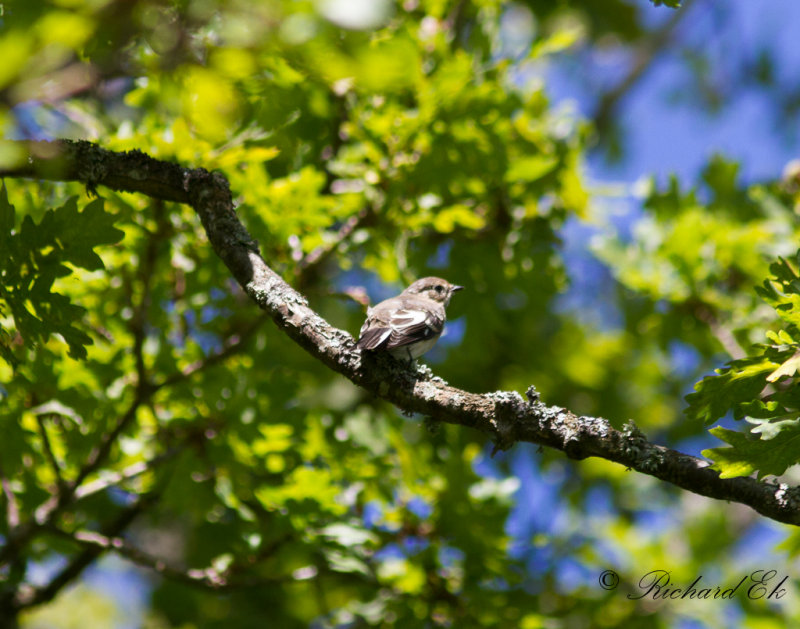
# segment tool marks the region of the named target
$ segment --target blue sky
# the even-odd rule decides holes
[[[692,95],[684,92],[690,87],[684,63],[675,52],[660,60],[622,102],[619,111],[625,125],[626,153],[620,162],[609,164],[599,152],[587,161],[587,173],[593,181],[632,184],[644,176],[654,175],[662,182],[673,172],[684,182],[696,181],[700,169],[716,151],[742,162],[742,174],[749,180],[778,177],[786,163],[800,154],[790,135],[776,133],[771,103],[763,93],[755,89],[734,90],[717,115],[709,115],[691,103]],[[771,0],[767,3],[748,0],[727,0],[722,3],[697,2],[677,32],[679,42],[705,43],[720,61],[720,72],[726,72],[727,59],[767,46],[779,62],[778,77],[788,84],[800,84],[800,47],[796,42],[800,26],[800,3],[796,0]],[[561,480],[541,474],[534,448],[520,448],[511,454],[510,468],[521,480],[518,506],[508,524],[508,532],[526,544],[536,532],[548,532],[568,515],[558,496]],[[149,587],[138,571],[111,558],[87,573],[85,581],[113,596],[123,606],[131,626],[138,624],[141,607],[145,606]],[[594,98],[578,75],[557,64],[547,76],[547,88],[554,103],[572,101],[585,116],[591,113]],[[565,234],[569,256],[578,265],[590,264],[586,246],[592,230],[575,224]],[[625,59],[619,56],[595,59],[597,73],[604,73],[610,84],[625,71]],[[768,557],[776,540],[775,526],[758,527],[760,543],[755,548],[760,558]],[[671,16],[671,9],[653,7],[649,0],[637,0],[647,22],[656,24]],[[580,584],[586,576],[571,563],[564,568],[577,573],[564,579]],[[587,497],[601,513],[608,499],[599,494]],[[544,548],[533,558],[552,561]],[[628,200],[632,220],[636,213],[635,201]],[[487,461],[481,472],[490,475],[492,465]],[[573,276],[585,275],[582,265]],[[748,537],[749,554],[755,552]]]
[[[731,77],[733,65],[743,58],[754,57],[762,48],[771,51],[777,60],[777,78],[783,85],[800,84],[800,47],[796,44],[800,29],[800,3],[795,0],[771,0],[765,3],[748,0],[727,0],[723,3],[695,2],[676,31],[677,44],[653,66],[621,103],[620,112],[626,131],[626,156],[620,163],[610,164],[597,154],[588,163],[590,175],[599,180],[633,182],[643,176],[655,175],[662,182],[671,172],[683,179],[693,180],[712,154],[718,151],[742,162],[742,174],[749,180],[778,177],[787,162],[800,154],[790,134],[777,134],[772,111],[774,105],[762,91],[752,88],[734,88],[718,114],[707,114],[691,103],[690,82],[679,49],[682,44],[700,47],[713,57],[715,69],[714,80],[724,83]],[[584,116],[591,113],[594,99],[585,86],[575,80],[580,78],[556,66],[548,77],[547,88],[554,102],[573,101]],[[626,66],[619,54],[595,57],[596,71],[614,78],[620,76]],[[657,23],[669,18],[673,11],[664,7],[653,7],[647,0],[637,0],[647,23]]]
[[[604,198],[597,217],[611,221],[623,239],[641,213],[640,200],[630,193],[637,182],[652,177],[661,185],[674,173],[684,189],[698,184],[700,173],[715,153],[739,162],[742,180],[749,182],[779,178],[787,162],[799,157],[800,126],[778,121],[777,104],[766,89],[738,84],[737,71],[742,64],[753,63],[763,50],[775,59],[775,76],[780,87],[800,85],[800,46],[796,44],[800,29],[800,3],[795,0],[771,0],[767,3],[733,0],[722,3],[695,0],[674,33],[674,41],[660,54],[640,81],[620,100],[617,112],[623,128],[623,158],[612,163],[600,149],[590,154],[584,169],[594,192],[611,187],[629,192]],[[609,272],[591,255],[590,240],[599,231],[598,225],[574,219],[563,230],[564,255],[572,282],[570,290],[561,298],[560,307],[577,314],[588,323],[604,328],[620,325],[619,312],[603,296],[612,281]],[[596,106],[597,86],[613,87],[627,74],[631,58],[624,49],[575,55],[556,60],[547,73],[546,88],[554,104],[570,106],[588,119]],[[696,85],[687,69],[685,48],[700,50],[710,58],[709,81],[722,86],[725,97],[717,111],[711,112],[698,104]],[[653,6],[648,0],[636,0],[644,22],[656,28],[674,15],[673,9]],[[693,370],[685,351],[676,353],[681,369],[691,376]]]
[[[779,178],[788,161],[800,157],[797,144],[800,128],[781,129],[776,125],[775,104],[763,89],[737,86],[733,76],[737,64],[754,57],[762,48],[775,57],[778,82],[782,85],[800,85],[800,3],[795,0],[771,0],[767,4],[745,0],[728,0],[724,3],[695,2],[675,33],[677,40],[620,103],[618,110],[624,129],[624,156],[619,162],[610,163],[599,150],[589,157],[585,172],[596,187],[611,183],[632,186],[636,181],[653,176],[663,184],[673,172],[685,187],[696,184],[702,169],[716,152],[741,163],[740,172],[745,181]],[[553,522],[564,515],[566,507],[559,496],[559,482],[548,481],[538,468],[537,455],[530,449],[517,447],[509,456],[511,471],[521,479],[517,502],[506,529],[515,538],[514,547],[527,546],[533,534],[551,532]],[[591,322],[601,326],[614,326],[617,313],[602,297],[602,285],[611,278],[589,252],[589,241],[597,229],[575,219],[564,229],[564,254],[573,284],[561,303],[562,307],[588,313]],[[547,90],[554,104],[570,104],[586,118],[594,111],[596,94],[585,81],[588,74],[601,85],[613,86],[626,72],[628,60],[622,53],[592,57],[589,68],[568,58],[553,65],[547,75]],[[680,49],[685,43],[712,55],[713,81],[732,86],[718,111],[711,113],[698,106]],[[779,527],[765,520],[752,527],[736,551],[743,566],[759,560],[782,566],[784,560],[772,551],[784,534]],[[646,530],[667,530],[682,526],[679,518],[672,517],[665,503],[661,511],[644,514],[651,522],[642,524]],[[640,215],[639,201],[631,195],[613,201],[622,214],[613,221],[623,228]],[[671,17],[672,10],[637,0],[646,23],[656,25]],[[714,439],[709,436],[678,445],[681,449],[697,456]],[[602,495],[587,495],[588,512],[601,514],[607,501]],[[577,585],[587,576],[570,564],[561,576]],[[676,355],[681,369],[691,370],[693,358],[677,347]],[[535,561],[547,561],[541,549],[531,555]]]

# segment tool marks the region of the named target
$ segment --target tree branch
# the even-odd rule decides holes
[[[11,483],[0,469],[0,483],[2,486],[2,492],[6,502],[6,523],[9,531],[13,532],[20,523],[19,508],[16,498],[11,487]]]
[[[228,590],[274,584],[286,580],[281,578],[250,578],[231,579],[228,571],[209,566],[201,569],[183,569],[167,565],[162,559],[153,556],[132,545],[120,537],[110,536],[92,531],[78,531],[70,533],[52,526],[48,531],[61,537],[68,539],[84,548],[84,552],[97,556],[108,551],[114,552],[139,566],[149,569],[168,579],[185,584],[216,590]]]
[[[543,405],[533,387],[527,391],[527,400],[516,392],[475,394],[452,387],[423,367],[408,371],[389,357],[364,355],[354,350],[354,339],[346,332],[333,327],[308,306],[308,302],[267,265],[259,254],[257,244],[236,216],[228,183],[222,175],[201,169],[188,169],[148,157],[140,152],[114,153],[87,142],[63,141],[28,145],[31,158],[24,166],[0,171],[0,176],[23,176],[85,182],[88,186],[104,185],[113,189],[143,193],[162,199],[189,203],[197,212],[214,249],[250,298],[269,314],[277,326],[314,357],[359,386],[407,411],[420,413],[438,421],[470,427],[492,435],[502,449],[522,440],[562,450],[569,458],[601,457],[707,497],[739,502],[776,521],[800,525],[800,489],[745,477],[721,479],[705,460],[651,443],[631,424],[621,432],[603,418],[579,417],[564,408]]]
[[[339,229],[331,242],[316,248],[301,259],[298,263],[295,270],[295,278],[302,285],[314,269],[320,265],[332,255],[338,247],[350,237],[355,230],[367,223],[374,213],[371,207],[368,206],[363,208],[355,215],[349,217]]]
[[[734,360],[740,359],[746,356],[746,352],[738,342],[735,337],[732,331],[721,323],[717,314],[711,306],[698,300],[691,300],[688,304],[696,317],[708,326],[712,334],[717,340],[729,356]]]
[[[100,444],[91,451],[86,462],[80,470],[77,477],[71,485],[73,493],[82,483],[88,477],[100,467],[108,456],[114,444],[122,433],[134,419],[138,409],[145,400],[147,395],[144,389],[137,385],[135,397],[127,411],[117,422],[117,425],[109,432],[102,436]]]
[[[137,386],[140,390],[150,385],[144,355],[144,346],[147,324],[147,312],[151,302],[152,281],[154,277],[158,258],[160,243],[169,237],[169,225],[165,218],[164,202],[160,199],[156,199],[154,206],[154,211],[157,227],[155,233],[148,235],[136,275],[141,285],[141,293],[137,303],[132,303],[133,313],[129,325],[133,338],[133,353],[135,360],[137,376]]]
[[[65,486],[62,490],[51,496],[36,509],[33,516],[10,531],[8,536],[0,550],[0,567],[8,562],[13,562],[27,542],[37,534],[44,526],[48,525],[74,500],[77,490],[88,476],[99,468],[109,453],[113,444],[122,432],[133,419],[138,408],[145,399],[146,391],[137,386],[136,396],[128,410],[118,421],[114,429],[103,437],[100,444],[90,452],[88,459],[80,470],[76,479]]]
[[[624,97],[644,76],[664,48],[671,43],[675,31],[686,15],[689,10],[693,0],[685,0],[682,7],[674,13],[666,23],[644,38],[642,43],[634,54],[635,58],[632,66],[624,78],[600,97],[592,118],[599,133],[603,134],[608,128],[620,102]]]
[[[11,606],[14,612],[46,603],[52,600],[62,589],[76,578],[103,553],[105,549],[96,545],[87,547],[80,553],[69,561],[67,565],[44,586],[36,588],[27,587],[19,589]],[[136,502],[122,511],[115,520],[104,528],[104,535],[108,537],[116,537],[130,525],[138,515],[147,510],[158,498],[158,494],[152,493],[140,497]]]
[[[74,498],[76,501],[101,492],[110,487],[115,486],[139,476],[148,471],[151,471],[160,465],[176,456],[184,447],[177,447],[169,450],[146,461],[143,461],[132,464],[119,472],[109,473],[102,478],[92,482],[83,484],[74,491]]]
[[[180,371],[170,375],[152,385],[153,391],[176,384],[188,379],[193,375],[221,362],[238,353],[247,343],[264,322],[264,317],[259,317],[243,329],[240,334],[231,335],[226,341],[223,348],[218,352],[196,361]]]
[[[135,418],[139,407],[159,389],[183,381],[195,373],[223,361],[240,350],[263,322],[263,318],[256,319],[240,336],[232,336],[223,350],[191,365],[185,369],[154,384],[147,377],[142,351],[145,325],[144,312],[150,300],[150,283],[157,256],[157,244],[149,240],[144,256],[146,269],[140,275],[144,288],[138,304],[131,304],[137,312],[133,317],[139,321],[132,326],[137,376],[134,398],[125,414],[120,417],[112,430],[101,437],[100,442],[90,453],[74,481],[68,483],[63,480],[58,463],[54,456],[42,417],[37,417],[45,454],[58,480],[58,492],[53,494],[35,510],[33,518],[21,524],[16,502],[8,482],[3,477],[3,490],[9,500],[7,510],[7,519],[15,524],[9,527],[10,534],[0,549],[0,566],[16,559],[23,546],[45,527],[51,524],[60,513],[74,501],[101,491],[110,486],[129,479],[154,468],[160,463],[173,457],[182,448],[175,448],[149,461],[137,463],[121,472],[84,485],[85,480],[102,466],[119,437]],[[162,226],[157,233],[164,234],[166,227]],[[165,222],[162,214],[158,222]],[[48,147],[37,143],[37,148]],[[53,164],[58,165],[58,157]]]
[[[54,454],[43,415],[37,414],[36,418],[38,430],[41,438],[45,455],[55,476],[57,492],[60,493],[66,490],[66,484],[62,476],[60,466]]]

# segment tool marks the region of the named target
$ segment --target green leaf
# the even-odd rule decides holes
[[[328,564],[333,571],[344,573],[359,573],[370,577],[370,569],[366,562],[356,557],[335,549],[325,548],[323,553]]]
[[[696,392],[685,396],[689,405],[686,411],[688,416],[706,423],[710,423],[724,416],[728,411],[733,410],[735,418],[741,419],[744,415],[740,407],[741,403],[749,402],[756,398],[766,385],[766,375],[779,365],[764,356],[756,356],[733,361],[726,367],[716,371],[717,375],[708,376],[694,386]]]
[[[558,158],[545,155],[534,155],[515,160],[511,163],[506,175],[506,181],[511,182],[519,181],[526,182],[531,182],[539,179],[554,170],[558,163]]]
[[[561,52],[573,46],[580,40],[581,32],[580,28],[571,28],[567,29],[560,29],[548,37],[536,43],[532,48],[530,56],[533,58],[538,58],[547,55]]]
[[[369,544],[376,545],[379,541],[378,536],[365,528],[343,523],[338,523],[329,525],[321,530],[322,534],[339,544],[346,547],[351,547],[359,545]]]
[[[56,225],[59,229],[56,236],[63,246],[63,259],[87,270],[95,270],[103,268],[102,259],[92,250],[97,246],[119,242],[125,234],[113,226],[116,217],[104,211],[104,200],[100,198],[94,200],[87,205],[82,212],[78,211],[75,197],[71,197],[67,203],[55,212]]]
[[[748,475],[758,470],[758,477],[783,474],[787,468],[800,460],[800,420],[788,420],[774,424],[771,438],[753,439],[747,434],[718,427],[711,429],[710,433],[732,446],[703,450],[702,455],[714,461],[713,469],[719,470],[721,478],[729,478]]]
[[[771,419],[786,413],[784,409],[777,401],[766,401],[759,399],[747,402],[743,402],[739,406],[747,421],[751,421],[753,418],[766,419]]]
[[[19,230],[14,232],[15,210],[8,200],[5,186],[0,192],[0,241],[6,254],[0,260],[0,277],[2,281],[0,292],[0,313],[7,307],[13,318],[15,328],[27,342],[46,341],[51,334],[60,334],[68,345],[70,357],[81,359],[87,356],[85,347],[93,342],[90,336],[75,325],[86,315],[86,310],[63,295],[53,291],[55,280],[71,275],[72,271],[65,263],[90,270],[103,269],[103,262],[94,250],[97,246],[117,243],[125,234],[113,226],[115,217],[104,210],[104,200],[96,199],[79,212],[76,197],[69,198],[60,208],[46,210],[38,224],[27,213],[22,219]],[[17,362],[8,343],[9,332],[4,331],[0,341],[0,356],[12,365]]]
[[[11,233],[15,224],[15,212],[14,208],[9,202],[6,188],[4,184],[0,187],[0,245],[5,249],[10,241]]]
[[[794,376],[800,366],[800,349],[785,361],[774,371],[766,377],[768,382],[774,382],[783,377],[790,376]]]
[[[781,318],[787,323],[796,327],[800,327],[800,277],[785,258],[781,258],[769,267],[773,277],[765,280],[762,287],[756,287],[756,291],[764,301],[773,307]]]
[[[754,418],[746,418],[748,422],[754,425],[751,432],[756,434],[760,434],[762,439],[767,440],[774,439],[783,429],[791,429],[792,425],[796,423],[799,418],[796,417],[792,419],[778,420],[773,420]]]

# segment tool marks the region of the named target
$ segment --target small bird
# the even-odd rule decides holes
[[[398,296],[387,299],[368,309],[366,320],[362,326],[356,348],[362,350],[386,350],[395,358],[406,360],[410,363],[433,347],[443,331],[446,318],[445,309],[454,293],[464,288],[462,286],[454,285],[439,277],[427,277],[415,281]]]

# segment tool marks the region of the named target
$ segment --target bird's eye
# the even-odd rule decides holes
[[[433,289],[438,293],[442,293],[444,289],[443,286],[439,285],[438,285]]]

